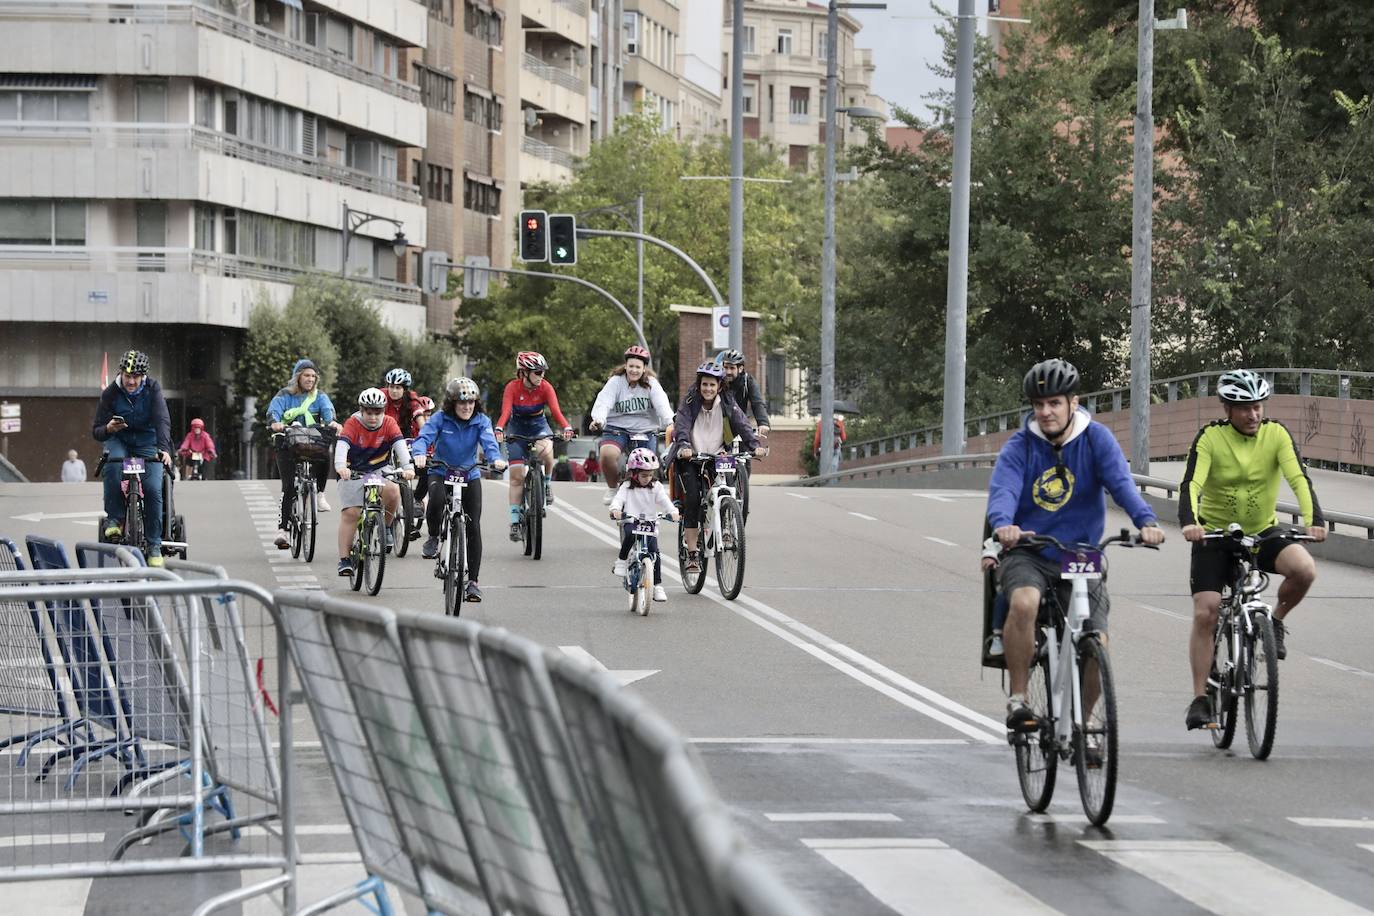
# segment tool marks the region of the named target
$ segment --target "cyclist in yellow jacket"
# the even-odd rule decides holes
[[[1263,402],[1271,396],[1270,383],[1255,372],[1241,369],[1222,374],[1217,391],[1227,416],[1201,429],[1190,450],[1178,501],[1183,538],[1193,543],[1190,576],[1194,613],[1190,642],[1190,658],[1194,697],[1185,720],[1189,729],[1210,727],[1216,720],[1204,688],[1212,660],[1214,629],[1229,566],[1227,551],[1203,540],[1204,532],[1238,523],[1247,535],[1260,535],[1277,526],[1276,505],[1280,475],[1286,479],[1297,500],[1307,534],[1317,541],[1325,540],[1326,530],[1317,499],[1293,438],[1281,423],[1264,418]],[[1315,582],[1315,564],[1310,554],[1298,543],[1270,540],[1262,546],[1256,559],[1259,570],[1284,576],[1273,615],[1277,658],[1285,659],[1286,618]]]

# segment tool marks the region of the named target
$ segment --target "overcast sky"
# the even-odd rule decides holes
[[[873,49],[875,66],[875,83],[873,90],[891,105],[899,105],[927,119],[931,116],[922,96],[942,87],[943,81],[930,72],[929,63],[940,59],[942,44],[936,32],[937,22],[929,0],[887,0],[888,10],[848,10],[863,26],[856,38],[857,47]],[[941,5],[951,11],[957,9],[958,0],[943,0]],[[979,4],[981,12],[986,10],[986,4]],[[953,89],[952,81],[943,88]]]

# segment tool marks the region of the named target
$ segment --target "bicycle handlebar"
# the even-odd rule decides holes
[[[1073,552],[1084,548],[1102,550],[1115,543],[1128,548],[1142,547],[1148,549],[1159,550],[1158,545],[1145,544],[1138,533],[1133,535],[1128,528],[1121,528],[1119,534],[1105,538],[1097,545],[1087,543],[1065,544],[1053,536],[1040,534],[1024,534],[1016,544],[1003,546],[1009,550],[1048,547],[1055,547],[1066,552]]]
[[[1279,528],[1266,534],[1246,535],[1240,525],[1234,523],[1223,529],[1213,529],[1204,533],[1202,540],[1220,541],[1225,542],[1222,546],[1230,546],[1236,549],[1247,549],[1256,547],[1266,542],[1274,540],[1305,541],[1316,541],[1314,537],[1303,532],[1289,528]]]

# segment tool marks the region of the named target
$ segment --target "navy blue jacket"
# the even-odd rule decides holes
[[[102,393],[93,422],[92,435],[95,440],[103,443],[112,438],[121,441],[132,454],[150,458],[155,449],[173,453],[169,413],[159,382],[147,376],[138,390],[131,395],[124,391],[119,375]],[[106,426],[115,415],[123,417],[128,426],[116,433],[107,433]]]

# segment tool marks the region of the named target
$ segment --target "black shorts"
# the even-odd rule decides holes
[[[1192,595],[1201,592],[1221,592],[1225,586],[1232,584],[1233,576],[1232,567],[1233,549],[1216,541],[1199,541],[1192,544],[1190,575],[1190,587]],[[1267,573],[1276,573],[1275,563],[1280,552],[1293,542],[1281,539],[1274,539],[1261,544],[1255,563],[1255,568]],[[1292,530],[1287,526],[1275,526],[1260,532],[1262,536],[1279,529]]]
[[[1060,565],[1058,560],[1050,560],[1033,551],[1022,549],[1012,551],[1002,558],[998,567],[998,577],[1000,589],[1009,596],[1016,589],[1022,587],[1034,587],[1043,595],[1051,588],[1057,588],[1057,596],[1062,608],[1068,613],[1073,582],[1060,580]],[[1087,629],[1107,633],[1107,620],[1110,609],[1110,600],[1105,585],[1105,578],[1088,581],[1090,615]]]

